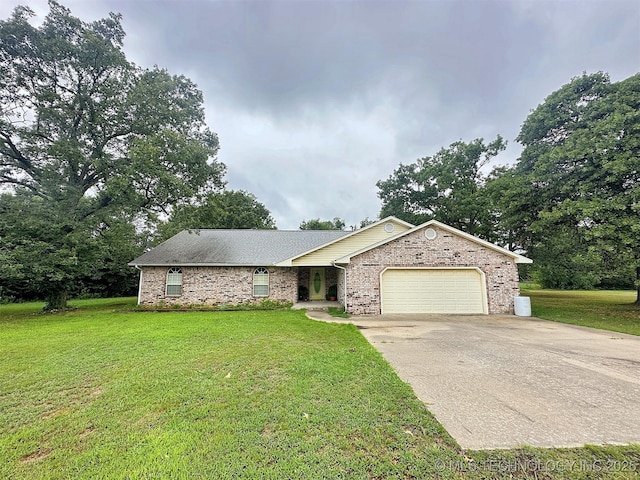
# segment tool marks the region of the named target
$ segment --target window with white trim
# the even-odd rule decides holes
[[[260,297],[265,297],[269,295],[269,274],[268,270],[264,267],[260,267],[255,269],[253,276],[253,295]]]
[[[170,267],[167,273],[166,284],[166,296],[180,296],[182,293],[182,282],[183,278],[182,269],[177,267]]]

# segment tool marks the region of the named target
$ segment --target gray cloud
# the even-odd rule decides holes
[[[201,1],[61,0],[77,15],[88,20],[103,17],[110,11],[122,12],[127,36],[125,49],[130,59],[143,66],[158,65],[192,78],[204,92],[208,122],[221,138],[220,159],[228,165],[229,187],[249,190],[272,211],[280,228],[296,228],[302,219],[343,217],[348,225],[378,214],[375,181],[387,177],[400,162],[409,163],[457,140],[490,139],[501,133],[511,144],[496,162],[515,162],[520,150],[514,140],[526,115],[548,95],[582,71],[608,71],[616,82],[638,72],[640,63],[640,4],[634,0],[482,1],[233,1]],[[47,12],[44,0],[31,2],[40,14]],[[13,0],[0,7],[3,18],[7,16]]]

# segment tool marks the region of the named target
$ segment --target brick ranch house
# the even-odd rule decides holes
[[[328,292],[337,291],[337,299],[350,314],[411,313],[496,314],[514,312],[514,297],[519,295],[517,263],[532,263],[529,259],[434,220],[415,226],[394,217],[389,217],[354,232],[336,231],[225,230],[221,229],[183,231],[128,264],[140,270],[138,303],[143,305],[172,304],[227,304],[256,303],[265,298],[285,302],[324,300]]]

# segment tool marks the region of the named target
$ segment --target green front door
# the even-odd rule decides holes
[[[325,300],[325,268],[311,268],[310,271],[310,287],[309,285],[310,299],[313,300]]]

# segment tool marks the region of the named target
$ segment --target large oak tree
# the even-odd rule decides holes
[[[640,73],[620,82],[611,83],[607,74],[597,73],[578,77],[551,94],[526,119],[517,140],[525,147],[515,168],[506,173],[508,181],[500,180],[504,197],[503,212],[512,229],[520,231],[523,246],[534,260],[542,281],[546,286],[564,288],[590,288],[594,286],[630,286],[640,264]],[[636,283],[640,302],[640,276]]]
[[[38,239],[52,247],[33,254],[32,261],[40,264],[38,280],[52,307],[64,307],[67,287],[77,275],[79,266],[92,261],[93,255],[85,251],[95,237],[104,234],[115,221],[126,216],[150,216],[190,202],[194,197],[219,190],[223,185],[224,166],[216,160],[219,139],[205,124],[202,94],[190,80],[158,68],[143,69],[127,61],[122,48],[125,35],[118,14],[88,24],[71,15],[71,11],[51,0],[48,14],[40,26],[30,24],[33,13],[28,7],[17,7],[10,18],[0,22],[0,185],[21,196],[19,202],[4,198],[4,209],[15,209],[25,205],[39,205],[25,211],[25,215],[41,215],[33,224],[49,225]],[[5,236],[0,249],[9,271],[20,271],[22,259],[12,255],[15,245],[8,244],[10,238],[19,243],[17,230]]]

